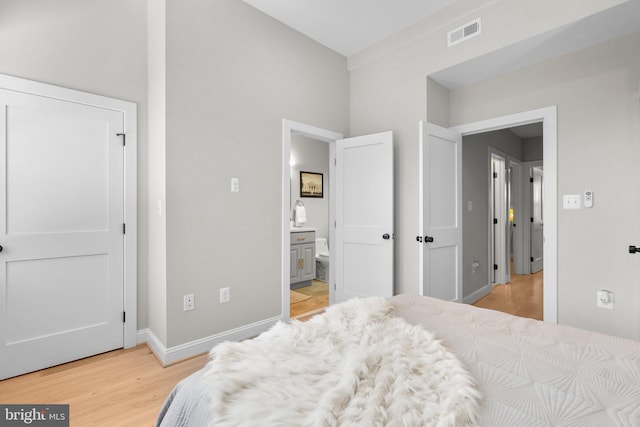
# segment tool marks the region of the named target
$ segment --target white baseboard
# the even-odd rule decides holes
[[[184,359],[192,357],[196,355],[208,352],[217,344],[224,341],[238,341],[256,336],[272,327],[278,320],[283,320],[283,316],[278,316],[273,318],[267,319],[217,334],[176,346],[168,348],[159,340],[151,330],[147,328],[138,331],[137,336],[138,345],[146,342],[164,367]]]
[[[463,303],[469,304],[473,304],[474,303],[491,292],[492,288],[490,284],[488,284],[463,298]]]

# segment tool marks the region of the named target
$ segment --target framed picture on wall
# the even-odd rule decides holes
[[[323,174],[321,173],[306,172],[300,171],[300,197],[308,197],[323,198]]]

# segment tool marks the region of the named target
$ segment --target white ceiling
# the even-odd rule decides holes
[[[341,54],[348,57],[409,26],[453,3],[458,0],[243,0],[268,15]]]

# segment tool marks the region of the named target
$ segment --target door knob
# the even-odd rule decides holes
[[[2,252],[3,248],[0,244],[0,252]]]
[[[386,233],[382,235],[383,239],[388,240],[390,239],[390,235],[387,233]]]
[[[634,254],[640,252],[640,248],[636,247],[637,246],[630,245],[629,248],[629,252],[630,254]],[[0,247],[0,252],[1,250],[1,245]]]
[[[430,243],[434,241],[434,238],[430,236],[425,236],[424,238],[424,242],[426,243]]]
[[[416,241],[418,242],[422,242],[423,240],[422,236],[416,236]]]

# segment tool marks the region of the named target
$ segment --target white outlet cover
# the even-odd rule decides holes
[[[563,209],[581,209],[581,195],[563,195]]]
[[[614,294],[609,291],[603,290],[597,292],[597,308],[613,309],[613,295]]]
[[[239,178],[235,177],[232,177],[231,180],[231,192],[239,192],[240,190],[239,185],[240,187]]]

